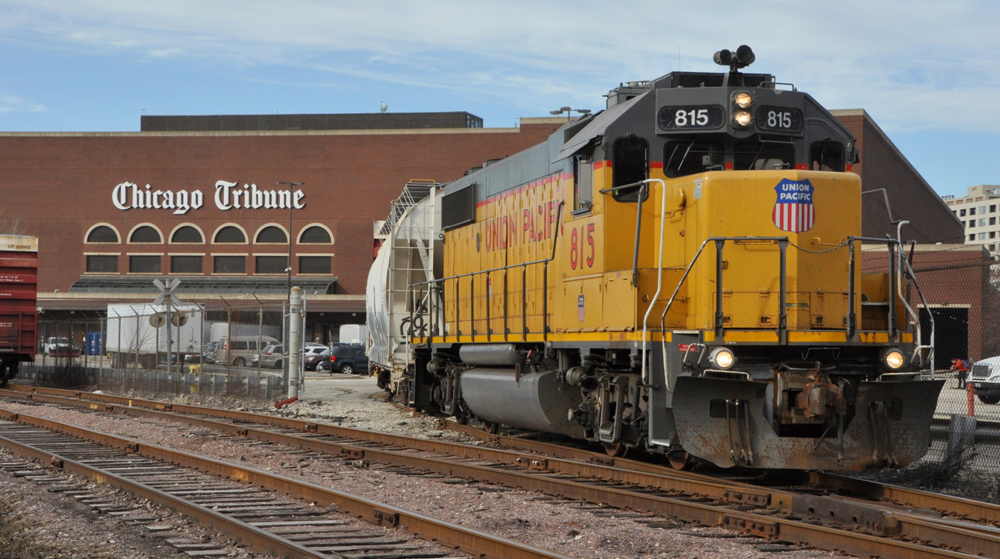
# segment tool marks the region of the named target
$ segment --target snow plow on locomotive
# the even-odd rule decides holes
[[[675,72],[652,81],[623,84],[609,93],[607,110],[563,125],[548,141],[443,185],[434,185],[406,210],[394,209],[390,238],[382,250],[395,251],[369,279],[369,306],[374,291],[395,318],[377,314],[388,334],[387,358],[375,361],[382,383],[411,405],[432,412],[592,440],[618,455],[630,446],[668,455],[678,467],[696,458],[724,467],[831,469],[901,466],[919,459],[927,450],[932,416],[943,381],[923,371],[932,366],[933,344],[922,345],[914,300],[923,298],[904,254],[904,239],[867,239],[861,233],[861,183],[851,168],[858,154],[851,132],[807,94],[779,85],[771,75],[740,72],[754,57],[748,47],[715,54],[728,73]],[[890,254],[890,271],[876,274],[862,268],[861,245],[878,245]],[[416,235],[406,216],[413,214],[432,232]]]

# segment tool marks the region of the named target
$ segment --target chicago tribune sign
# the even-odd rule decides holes
[[[302,209],[306,206],[304,201],[305,194],[301,189],[293,190],[262,190],[252,183],[240,185],[236,182],[219,180],[215,184],[214,203],[217,208],[224,211],[235,209]],[[117,185],[112,191],[112,202],[118,210],[143,209],[162,209],[173,210],[174,215],[183,215],[194,209],[200,209],[204,203],[203,193],[199,190],[180,190],[176,191],[155,189],[149,184],[141,187],[131,182],[124,182]]]

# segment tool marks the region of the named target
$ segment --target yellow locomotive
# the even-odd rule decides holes
[[[696,457],[723,467],[845,469],[906,465],[926,453],[932,416],[942,382],[920,374],[932,347],[919,345],[916,318],[908,297],[914,283],[901,250],[902,241],[861,237],[861,179],[850,171],[858,153],[851,133],[809,95],[780,85],[769,75],[740,72],[754,57],[746,46],[715,54],[728,73],[675,72],[652,81],[624,84],[610,92],[606,111],[563,125],[548,141],[428,191],[421,213],[431,232],[423,236],[425,255],[402,233],[408,213],[400,211],[394,254],[371,277],[395,276],[396,288],[381,292],[405,317],[389,325],[404,363],[372,357],[382,370],[379,380],[413,405],[428,411],[593,440],[618,455],[631,446],[665,454],[679,467]],[[890,273],[868,273],[862,269],[861,244],[878,243],[893,256]],[[369,327],[382,320],[369,312]]]

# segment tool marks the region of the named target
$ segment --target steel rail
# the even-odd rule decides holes
[[[365,457],[379,462],[418,468],[454,476],[483,480],[510,486],[625,508],[640,509],[715,525],[722,525],[761,536],[786,538],[789,531],[800,527],[785,528],[791,521],[759,515],[743,515],[728,508],[636,493],[632,491],[605,487],[595,488],[581,483],[418,457],[412,455],[317,440],[299,435],[288,435],[195,418],[179,417],[173,414],[143,410],[96,406],[100,411],[122,411],[184,420],[204,427],[327,453],[332,449],[353,458]],[[990,533],[969,534],[967,527],[955,529],[914,517],[899,517],[875,509],[870,505],[839,502],[835,500],[774,490],[751,492],[730,488],[723,502],[748,504],[758,507],[773,505],[786,514],[833,516],[837,513],[854,517],[854,522],[883,535],[898,535],[911,539],[922,534],[918,541],[931,541],[948,548],[959,548],[977,554],[996,557],[1000,550],[1000,539]],[[921,546],[903,550],[892,548],[898,541],[875,538],[896,551],[904,551],[906,557],[921,557],[920,553],[932,548],[932,556],[939,556],[940,549]],[[854,550],[863,554],[868,552],[869,547],[853,548],[847,543],[836,541],[828,549]],[[797,542],[821,547],[816,541],[817,533]],[[818,534],[821,541],[836,540],[835,531]],[[546,468],[544,459],[536,467]],[[73,402],[67,400],[57,401],[64,404]]]
[[[54,465],[64,471],[82,476],[101,484],[109,484],[129,492],[137,497],[146,499],[174,509],[196,519],[203,524],[217,527],[228,534],[247,543],[258,551],[280,555],[316,559],[329,559],[329,555],[316,552],[279,536],[208,508],[141,483],[89,465],[60,456]],[[0,435],[0,444],[20,455],[36,459],[43,463],[52,463],[54,458],[53,453]],[[7,420],[18,421],[18,414],[8,414],[0,412]]]
[[[262,470],[96,431],[60,422],[18,413],[0,407],[0,418],[67,434],[83,439],[122,449],[128,452],[177,464],[234,480],[272,489],[325,506],[335,505],[343,512],[374,524],[399,528],[424,539],[476,556],[503,559],[535,558],[540,559],[569,559],[563,555],[551,552],[402,509],[307,482],[284,477]],[[94,479],[117,483],[119,476],[111,477],[105,473],[97,473]],[[51,452],[41,455],[32,452],[33,457],[48,461],[53,457]],[[71,463],[71,467],[84,467],[79,463],[63,460],[63,465]],[[302,555],[306,557],[327,557],[324,555]],[[298,556],[298,551],[285,555]],[[7,440],[0,438],[0,442],[7,445]]]
[[[234,424],[168,411],[91,402],[85,400],[51,395],[13,393],[0,389],[0,395],[106,412],[130,414],[181,422],[238,436],[244,436],[328,454],[346,456],[356,459],[366,458],[377,462],[432,471],[442,474],[481,480],[531,489],[536,489],[518,481],[518,474],[509,470],[498,471],[494,468],[459,463],[343,442],[325,440],[312,435],[330,435],[426,452],[443,453],[468,459],[506,464],[635,486],[639,485],[700,498],[709,498],[729,503],[750,504],[762,507],[771,506],[791,512],[791,493],[772,490],[765,491],[750,485],[690,475],[668,470],[656,473],[613,468],[600,464],[553,458],[547,458],[488,447],[378,433],[376,437],[363,437],[369,433],[348,428],[309,423],[297,425],[294,434],[255,428],[245,423]],[[271,416],[258,416],[259,424]]]
[[[782,472],[789,484],[805,484],[833,491],[925,509],[1000,526],[1000,505],[951,495],[934,493],[917,489],[882,483],[830,473],[809,471],[811,472]],[[467,425],[462,425],[448,421],[445,428],[500,446],[528,452],[557,456],[569,460],[590,461],[607,464],[619,468],[655,473],[670,472],[671,468],[636,460],[610,457],[602,453],[560,445],[518,438],[494,435]],[[678,475],[686,475],[695,480],[706,476],[689,472],[677,472]],[[747,483],[750,488],[761,488],[753,483]]]
[[[711,476],[689,472],[631,459],[611,457],[606,454],[567,446],[493,434],[451,421],[440,420],[440,427],[483,441],[491,446],[544,455],[550,469],[584,477],[611,479],[625,483],[643,484],[667,490],[673,490],[673,480],[679,480],[683,491],[718,498],[725,498],[725,494],[712,493],[712,488],[719,484],[719,480]],[[169,411],[266,424],[296,430],[364,440],[375,443],[404,446],[418,450],[441,451],[441,445],[452,446],[447,452],[475,459],[486,459],[529,465],[534,456],[513,456],[503,453],[489,454],[487,448],[361,430],[269,415],[84,392],[12,384],[7,390],[38,395],[57,395],[111,403],[129,407]],[[980,501],[847,477],[835,474],[814,472],[785,472],[796,483],[807,483],[813,486],[918,508],[932,510],[968,519],[1000,525],[1000,506]],[[608,474],[608,468],[663,476],[662,486],[648,478],[635,477],[627,473]],[[727,482],[732,486],[742,488],[751,496],[755,491],[770,490],[750,483]],[[589,470],[580,464],[590,464],[598,466]],[[559,460],[574,462],[567,465]]]

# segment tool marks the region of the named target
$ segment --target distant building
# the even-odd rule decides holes
[[[946,196],[942,198],[957,218],[962,222],[965,232],[965,244],[975,244],[982,245],[992,253],[996,253],[1000,247],[1000,200],[1000,185],[980,185],[967,188],[967,195],[963,197]]]

